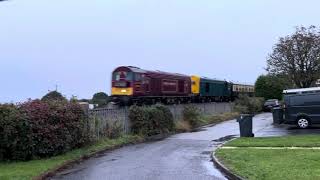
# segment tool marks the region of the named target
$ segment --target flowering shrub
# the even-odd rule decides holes
[[[33,100],[16,106],[12,105],[3,105],[2,112],[5,112],[0,115],[1,128],[1,132],[4,132],[0,138],[1,143],[0,152],[4,152],[2,156],[0,154],[0,159],[17,160],[28,160],[37,157],[48,157],[60,154],[62,153],[81,146],[89,140],[87,136],[86,117],[80,106],[76,103],[62,102],[45,102],[37,100]],[[2,147],[8,144],[6,148]]]

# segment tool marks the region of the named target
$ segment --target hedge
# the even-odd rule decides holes
[[[68,151],[75,148],[80,147],[89,141],[86,124],[87,119],[83,111],[79,105],[75,103],[58,101],[50,102],[44,102],[39,100],[36,100],[17,105],[8,104],[0,105],[0,160],[29,160],[38,158],[54,156]]]
[[[132,131],[133,133],[142,135],[149,136],[160,134],[164,134],[174,130],[174,123],[173,116],[170,110],[166,107],[162,105],[156,105],[148,107],[131,106],[129,112],[129,120],[130,118],[132,124],[131,125]]]
[[[194,105],[189,105],[185,106],[182,113],[183,115],[183,120],[189,123],[193,129],[194,128],[199,127],[201,124],[200,118],[201,114],[200,110]]]

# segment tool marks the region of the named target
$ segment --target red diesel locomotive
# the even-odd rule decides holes
[[[165,103],[184,103],[190,101],[191,89],[191,81],[190,76],[180,74],[170,73],[158,71],[150,71],[131,66],[123,66],[115,69],[112,75],[112,101],[123,105],[136,104],[153,104],[158,102]]]

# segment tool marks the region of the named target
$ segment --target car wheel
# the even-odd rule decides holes
[[[297,122],[298,127],[304,129],[308,128],[310,125],[310,123],[308,119],[304,117],[300,118],[299,118]]]

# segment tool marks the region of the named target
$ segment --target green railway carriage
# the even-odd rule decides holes
[[[227,101],[231,100],[232,96],[232,84],[226,81],[212,79],[206,78],[201,78],[196,76],[192,76],[193,86],[194,86],[192,91],[195,95],[196,93],[196,98],[200,101]]]

